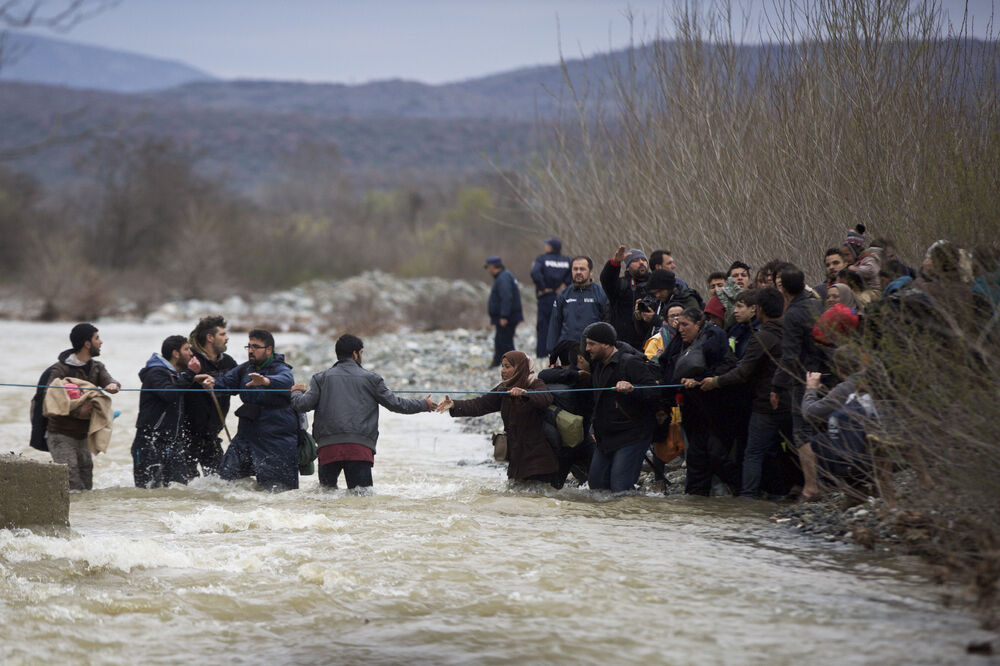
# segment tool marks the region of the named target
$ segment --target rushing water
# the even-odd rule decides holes
[[[138,399],[136,392],[116,395],[116,408],[124,410],[107,453],[95,461],[95,490],[71,496],[71,533],[57,537],[0,529],[0,662],[5,663],[468,663],[538,662],[581,663],[856,663],[905,664],[985,663],[963,651],[969,641],[993,638],[978,629],[974,618],[939,606],[940,590],[924,583],[914,562],[891,560],[801,537],[768,521],[769,505],[723,499],[643,497],[604,500],[575,489],[546,493],[508,490],[503,468],[489,462],[484,438],[461,433],[447,416],[383,414],[373,497],[320,491],[315,476],[304,477],[299,491],[265,495],[246,484],[200,479],[188,486],[146,491],[132,487],[130,448]],[[5,322],[0,331],[8,346],[3,382],[32,383],[65,345],[70,326]],[[105,364],[126,387],[137,387],[137,371],[165,336],[190,327],[102,324]],[[0,448],[44,461],[48,455],[26,448],[28,390],[4,388],[0,390]],[[278,347],[295,341],[292,336],[278,337]]]

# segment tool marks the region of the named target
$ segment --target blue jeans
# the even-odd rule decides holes
[[[646,439],[606,454],[595,447],[590,467],[588,484],[591,490],[609,490],[613,492],[623,492],[633,490],[638,480],[645,454],[651,444]]]
[[[792,417],[790,413],[777,414],[755,413],[751,414],[748,428],[747,445],[744,455],[740,496],[755,497],[759,494],[766,460],[776,456],[783,434],[792,431]]]

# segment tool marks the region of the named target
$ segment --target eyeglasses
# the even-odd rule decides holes
[[[249,350],[261,350],[266,348],[266,346],[264,345],[249,344],[244,347],[244,349]]]

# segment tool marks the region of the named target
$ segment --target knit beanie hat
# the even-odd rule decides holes
[[[676,287],[676,278],[674,272],[664,269],[656,269],[651,274],[646,286],[647,290],[654,290],[663,289],[674,290]]]
[[[855,257],[859,256],[864,248],[865,244],[864,233],[865,235],[866,228],[864,224],[858,223],[855,228],[848,231],[844,243],[847,246],[853,251]]]
[[[626,252],[625,263],[626,267],[631,264],[631,263],[640,259],[645,259],[648,263],[648,258],[641,249],[631,249]]]
[[[73,351],[78,351],[83,348],[84,343],[92,338],[94,333],[98,331],[96,327],[89,323],[79,323],[73,327],[70,333],[70,340]]]
[[[583,332],[582,338],[592,340],[599,343],[609,345],[614,345],[617,339],[616,331],[609,323],[603,322],[596,322],[587,326]]]

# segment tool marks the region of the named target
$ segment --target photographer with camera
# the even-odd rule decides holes
[[[634,315],[636,329],[644,341],[655,334],[663,325],[669,308],[676,305],[686,309],[691,307],[704,308],[704,302],[696,290],[679,284],[673,272],[665,269],[655,269],[646,283],[647,296],[636,301]]]

